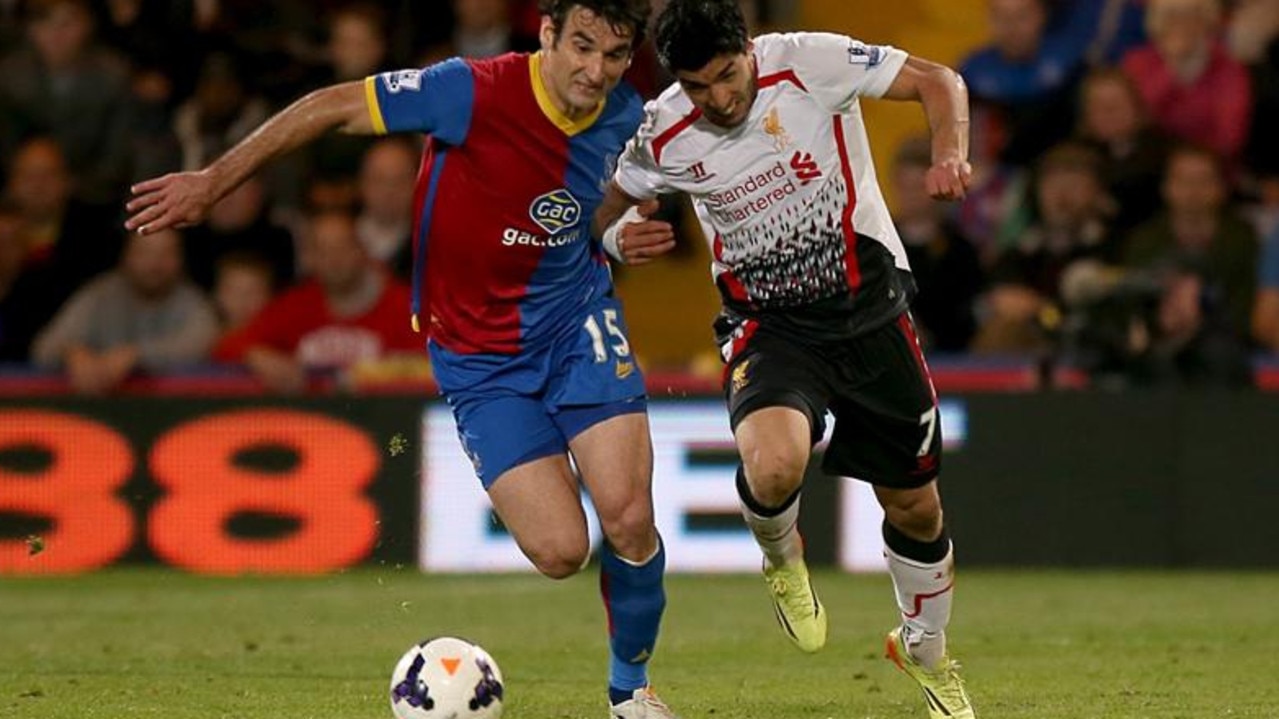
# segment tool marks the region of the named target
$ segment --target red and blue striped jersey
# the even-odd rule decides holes
[[[452,59],[421,69],[390,72],[366,78],[366,98],[376,132],[421,132],[429,136],[417,182],[413,309],[434,343],[455,354],[514,354],[548,343],[587,306],[611,292],[611,274],[599,242],[590,236],[590,220],[613,173],[618,155],[641,121],[642,101],[632,87],[622,82],[592,116],[575,121],[564,116],[552,103],[540,77],[541,54],[509,54],[485,60]]]

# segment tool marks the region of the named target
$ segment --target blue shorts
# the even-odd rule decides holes
[[[567,452],[569,441],[586,429],[615,416],[647,410],[643,377],[632,354],[617,299],[609,297],[598,300],[561,334],[545,345],[516,355],[469,355],[453,353],[431,342],[430,351],[436,379],[455,416],[461,442],[486,490],[506,471],[530,461]]]

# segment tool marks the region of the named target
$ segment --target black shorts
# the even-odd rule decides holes
[[[750,413],[762,408],[780,406],[797,409],[809,417],[814,444],[824,436],[826,410],[835,416],[834,430],[821,468],[829,475],[854,477],[883,487],[903,489],[921,487],[937,477],[940,467],[942,438],[935,391],[909,314],[902,314],[896,320],[859,336],[834,344],[808,345],[749,322],[732,345],[732,354],[725,369],[724,386],[733,429]]]

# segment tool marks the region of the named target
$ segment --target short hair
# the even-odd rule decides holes
[[[1173,164],[1178,160],[1184,158],[1197,158],[1203,160],[1212,167],[1215,173],[1222,182],[1228,184],[1229,180],[1226,163],[1222,156],[1210,147],[1204,144],[1190,141],[1180,141],[1173,144],[1169,150],[1165,162],[1165,176],[1169,173]]]
[[[647,27],[651,9],[650,0],[539,0],[539,10],[541,14],[550,17],[558,40],[571,10],[575,7],[580,7],[589,11],[608,22],[614,31],[621,35],[630,34],[632,50],[642,42],[647,34]]]
[[[1037,160],[1035,168],[1038,177],[1058,172],[1079,172],[1100,179],[1102,170],[1101,156],[1094,148],[1077,141],[1064,141],[1052,147]]]
[[[669,71],[696,71],[720,55],[733,55],[745,52],[749,42],[749,37],[746,22],[737,0],[671,0],[657,18],[655,34],[658,57]]]
[[[1222,14],[1221,0],[1151,0],[1146,7],[1145,27],[1148,35],[1158,35],[1166,26],[1169,15],[1179,11],[1192,11],[1197,13],[1212,26],[1220,22]]]
[[[89,0],[28,0],[25,10],[25,19],[34,22],[42,21],[49,18],[57,9],[64,5],[73,7],[81,12],[91,20],[95,18],[93,8]]]
[[[259,252],[252,250],[232,250],[218,258],[215,263],[216,275],[221,276],[232,270],[244,270],[264,278],[271,289],[276,289],[277,281],[274,269],[268,260]]]
[[[341,18],[355,18],[363,21],[377,33],[381,34],[386,32],[388,23],[386,11],[382,6],[366,0],[358,0],[340,5],[331,11],[328,17],[330,24]]]

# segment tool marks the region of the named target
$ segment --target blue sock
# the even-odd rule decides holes
[[[662,582],[665,566],[664,548],[659,537],[657,553],[643,565],[637,566],[622,559],[606,544],[601,553],[600,589],[608,616],[610,640],[610,668],[609,689],[610,701],[615,704],[630,699],[634,690],[648,686],[647,663],[653,653],[666,600]]]

